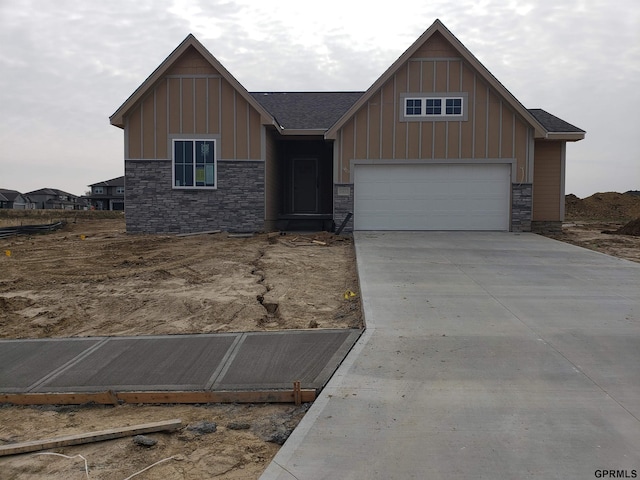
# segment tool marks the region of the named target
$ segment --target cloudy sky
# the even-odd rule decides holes
[[[103,2],[64,0],[0,0],[0,187],[26,192],[45,187],[58,188],[80,196],[89,184],[123,175],[123,131],[109,124],[108,118],[190,32],[250,91],[298,91],[365,90],[438,18],[527,108],[542,108],[587,131],[586,140],[567,145],[567,192],[584,197],[599,191],[640,190],[640,72],[640,2],[633,0],[396,0],[363,11],[363,0],[325,0],[321,3],[296,0],[148,0]]]

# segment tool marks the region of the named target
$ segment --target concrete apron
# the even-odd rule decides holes
[[[603,470],[634,475],[640,468],[640,265],[531,234],[477,232],[356,232],[356,249],[367,330],[267,470],[261,479],[443,479],[602,478]]]

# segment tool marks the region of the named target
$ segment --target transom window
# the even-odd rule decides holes
[[[173,140],[174,187],[179,188],[216,188],[216,173],[215,140]]]
[[[461,94],[461,96],[456,96],[456,94],[439,94],[443,96],[429,95],[431,96],[414,96],[410,94],[404,97],[404,101],[403,120],[424,120],[428,119],[437,120],[466,120],[465,104],[466,102],[466,94]]]

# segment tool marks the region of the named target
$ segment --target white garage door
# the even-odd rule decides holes
[[[411,165],[356,165],[354,173],[354,226],[356,230],[490,230],[505,231],[509,229],[510,193],[511,177],[509,164],[415,164]]]

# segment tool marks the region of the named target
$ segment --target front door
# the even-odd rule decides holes
[[[318,213],[318,162],[317,158],[294,158],[293,161],[293,213]]]

